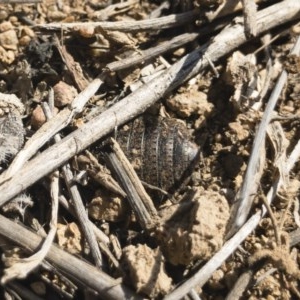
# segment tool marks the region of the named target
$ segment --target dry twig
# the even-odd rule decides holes
[[[80,22],[68,23],[50,23],[46,24],[36,25],[35,28],[39,29],[70,32],[76,29],[88,27],[89,29],[94,28],[96,31],[98,26],[101,30],[126,32],[149,31],[153,31],[176,27],[180,26],[186,23],[190,23],[191,21],[196,19],[199,15],[199,10],[194,10],[183,13],[165,16],[165,17],[156,18],[138,21],[128,21],[106,22],[92,22],[84,23]]]
[[[254,0],[243,0],[242,3],[243,3],[244,17],[245,34],[247,37],[248,38],[255,37],[256,35],[256,5]]]
[[[154,205],[151,199],[146,192],[144,188],[132,166],[123,152],[120,147],[115,140],[111,139],[110,145],[113,151],[114,152],[107,153],[106,156],[113,169],[117,175],[122,185],[123,189],[127,192],[127,196],[129,201],[132,208],[136,214],[140,222],[142,227],[149,230],[154,228],[157,224],[158,219],[158,215]]]
[[[138,0],[128,0],[126,1],[121,1],[123,2],[113,4],[111,3],[104,8],[98,11],[91,13],[89,17],[95,19],[103,21],[106,20],[115,15],[123,13],[131,9],[132,9],[132,7],[140,1]]]
[[[60,54],[62,59],[69,71],[79,91],[84,91],[82,90],[86,89],[89,84],[88,80],[84,77],[83,71],[79,63],[75,62],[74,58],[71,56],[67,50],[65,45],[61,44],[61,43],[56,35],[54,41],[55,44]]]

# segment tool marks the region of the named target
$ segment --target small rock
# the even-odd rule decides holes
[[[40,127],[46,122],[46,118],[43,111],[42,107],[39,105],[33,110],[31,118],[31,125],[36,129]]]
[[[192,201],[180,203],[172,214],[168,221],[157,230],[157,235],[164,254],[167,260],[174,265],[188,265],[196,260],[207,260],[215,254],[222,246],[225,233],[225,229],[229,218],[229,206],[225,197],[214,191],[205,191],[198,187],[197,192]],[[170,213],[170,209],[167,209],[166,213]]]
[[[0,45],[7,50],[17,50],[18,42],[17,34],[16,34],[15,30],[12,29],[1,33],[0,34]]]
[[[54,93],[54,98],[55,106],[60,107],[62,107],[67,105],[71,103],[78,94],[75,88],[74,87],[69,85],[62,81],[60,81],[53,87]]]
[[[0,10],[0,21],[7,19],[8,15],[8,12],[7,11],[3,9],[4,10]]]
[[[230,129],[230,134],[234,134],[237,138],[238,141],[242,141],[248,138],[250,133],[249,127],[246,125],[243,126],[240,122],[232,122],[228,124],[228,125]]]
[[[184,117],[189,117],[192,115],[200,114],[204,114],[206,111],[210,112],[212,108],[212,104],[208,103],[206,94],[200,91],[196,91],[192,90],[194,91],[189,91],[186,93],[179,93],[175,95],[175,96],[168,99],[167,102],[168,107],[178,114],[179,116]]]
[[[103,220],[108,221],[115,222],[123,220],[130,215],[130,211],[128,203],[123,199],[117,196],[112,195],[104,192],[99,189],[96,193],[95,197],[90,203],[88,208],[88,212],[90,217],[96,220]]]
[[[0,25],[0,32],[2,33],[13,29],[13,24],[12,26],[11,22],[7,21],[6,22],[2,22]]]
[[[31,118],[31,124],[33,128],[37,129],[41,127],[46,121],[46,118],[43,111],[42,107],[39,105],[33,110]],[[57,114],[58,110],[57,108],[54,108],[54,115]]]
[[[79,229],[75,222],[66,225],[58,223],[57,228],[57,236],[58,244],[69,252],[74,254],[78,254],[82,251],[81,240],[81,234]]]
[[[3,64],[7,64],[9,65],[13,63],[15,59],[15,55],[13,51],[9,50],[8,51],[6,50],[1,46],[0,47],[0,62],[5,63]]]

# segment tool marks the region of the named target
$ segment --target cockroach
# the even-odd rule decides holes
[[[154,117],[149,115],[145,115],[134,120],[124,126],[116,132],[116,138],[127,157],[134,167],[141,180],[151,185],[166,191],[171,192],[180,185],[183,180],[190,174],[194,167],[199,153],[199,148],[195,143],[191,141],[189,133],[186,127],[181,123],[176,120],[159,117]]]

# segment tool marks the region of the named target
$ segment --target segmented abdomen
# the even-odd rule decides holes
[[[190,141],[188,131],[184,125],[174,120],[147,116],[143,116],[124,126],[117,134],[117,140],[130,161],[131,161],[141,179],[147,183],[161,188],[168,191],[178,183],[182,178],[187,170],[191,168],[198,153],[198,146],[194,143]]]

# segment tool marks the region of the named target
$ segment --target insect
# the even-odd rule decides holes
[[[116,133],[116,138],[129,160],[134,167],[141,180],[147,183],[160,188],[166,191],[172,190],[179,185],[188,174],[192,171],[198,156],[199,148],[195,143],[190,141],[190,137],[187,128],[181,123],[173,119],[168,119],[146,115],[136,119],[126,125]]]

